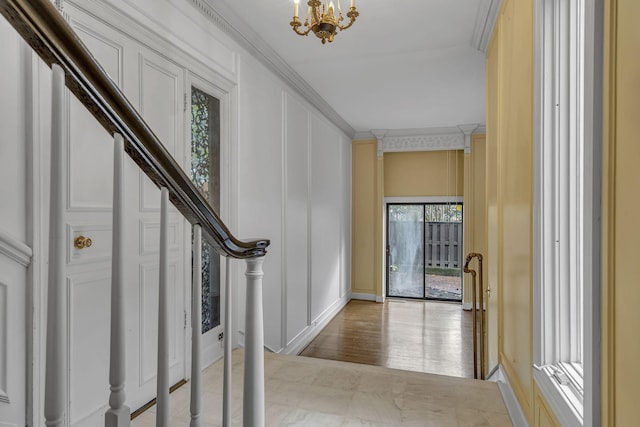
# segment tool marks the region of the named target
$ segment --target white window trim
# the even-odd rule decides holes
[[[534,379],[562,425],[595,426],[600,424],[600,253],[600,241],[602,122],[602,86],[603,0],[535,0],[535,104],[534,195],[535,199],[534,246]],[[572,316],[582,316],[583,331],[567,323]],[[560,306],[562,298],[583,303]],[[578,369],[567,362],[582,360]],[[568,299],[568,289],[575,295]]]

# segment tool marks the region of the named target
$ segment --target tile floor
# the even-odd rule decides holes
[[[493,427],[512,426],[508,413],[495,383],[399,370],[335,361],[265,353],[266,426],[432,426],[443,427],[484,426]],[[202,407],[202,427],[220,426],[222,399],[222,360],[204,371]],[[171,395],[172,427],[189,427],[189,382]],[[242,349],[233,352],[233,425],[242,426]],[[131,422],[133,427],[155,427],[155,406]]]

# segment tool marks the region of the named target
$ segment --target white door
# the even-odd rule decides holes
[[[139,277],[138,286],[131,298],[131,307],[137,317],[137,327],[127,343],[128,347],[139,347],[139,357],[127,360],[132,367],[127,376],[131,388],[130,400],[132,409],[149,401],[148,396],[155,396],[157,361],[157,331],[159,232],[160,191],[139,168],[130,169],[129,183],[132,190],[128,200],[131,214],[130,222],[138,240],[128,266],[137,268],[137,272],[131,272],[131,277]],[[185,73],[183,68],[147,49],[140,48],[136,72],[139,76],[139,111],[154,132],[173,156],[182,165],[185,147],[184,134],[184,95]],[[185,341],[186,315],[185,293],[189,287],[185,285],[191,281],[185,278],[185,251],[190,251],[190,247],[186,245],[184,235],[191,232],[182,216],[174,207],[170,205],[168,225],[170,303],[169,308],[172,319],[170,323],[170,381],[174,384],[185,378]]]
[[[72,426],[94,426],[104,424],[103,416],[108,400],[110,266],[111,252],[111,216],[113,149],[112,138],[72,95],[67,95],[68,124],[66,149],[67,207],[67,275],[69,310],[69,419]],[[126,384],[127,404],[134,410],[155,397],[156,391],[159,214],[160,192],[126,156],[125,179],[126,217],[125,270],[127,347]],[[181,158],[184,150],[184,123],[183,100],[185,74],[184,69],[152,52],[144,49],[127,37],[69,4],[65,10],[74,29],[115,82],[121,87],[171,153]],[[185,377],[185,266],[184,221],[176,209],[171,209],[169,221],[169,255],[170,313],[171,380],[174,384]],[[92,246],[80,249],[74,248],[74,240],[80,236],[91,238]]]

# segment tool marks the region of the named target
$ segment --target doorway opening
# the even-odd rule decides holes
[[[386,251],[387,297],[393,297],[462,302],[463,230],[463,203],[388,203],[386,215],[387,244]]]

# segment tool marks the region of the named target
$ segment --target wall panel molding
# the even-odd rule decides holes
[[[0,362],[0,403],[10,404],[10,401],[7,388],[8,384],[7,370],[8,368],[8,359],[9,355],[7,339],[8,335],[8,323],[9,319],[8,310],[8,284],[3,281],[0,281]]]
[[[32,249],[24,243],[16,239],[4,232],[0,230],[0,254],[5,256],[14,261],[26,267],[30,264],[33,253]]]

